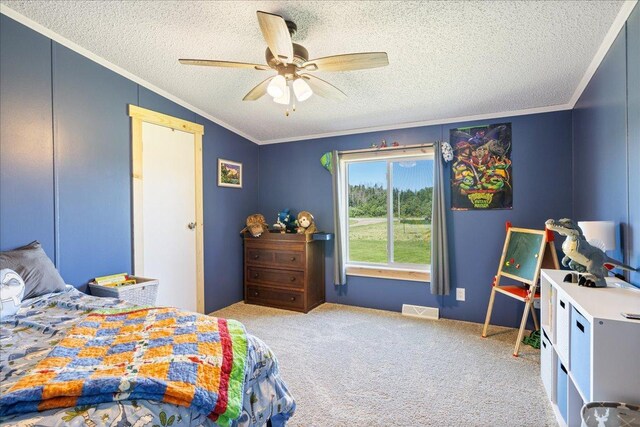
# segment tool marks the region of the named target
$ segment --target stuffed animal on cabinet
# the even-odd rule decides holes
[[[261,214],[252,214],[247,217],[246,222],[246,227],[241,230],[241,234],[247,231],[254,237],[258,237],[264,232],[268,231],[268,225],[266,222],[265,217]]]
[[[313,215],[307,211],[301,211],[297,217],[298,226],[297,231],[298,234],[312,234],[317,232],[317,229]]]
[[[288,232],[292,233],[296,230],[297,224],[295,219],[295,215],[290,212],[290,209],[286,208],[288,209],[284,209],[278,213],[276,224],[273,225],[274,228],[278,230],[282,233]]]

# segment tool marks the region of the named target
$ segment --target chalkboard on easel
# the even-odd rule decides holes
[[[504,276],[532,285],[537,283],[538,278],[542,262],[545,257],[545,248],[547,244],[544,231],[509,227],[500,263],[499,272],[499,276]]]

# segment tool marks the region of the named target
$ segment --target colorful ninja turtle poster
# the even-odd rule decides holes
[[[454,151],[454,158],[452,164],[452,199],[452,210],[461,210],[511,209],[513,197],[512,178],[511,149],[512,138],[511,123],[487,125],[453,129],[450,130],[450,143]]]

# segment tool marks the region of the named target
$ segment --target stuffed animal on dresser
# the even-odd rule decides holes
[[[246,227],[241,230],[241,234],[247,231],[254,237],[259,237],[263,232],[268,231],[268,225],[266,222],[265,217],[261,214],[252,214],[247,217],[246,222]]]
[[[277,220],[273,227],[274,229],[278,230],[282,233],[292,233],[296,231],[297,224],[295,219],[295,215],[289,211],[291,209],[284,209],[278,213]]]
[[[313,215],[307,211],[301,211],[297,217],[298,226],[297,231],[298,234],[312,234],[317,232],[317,227],[316,227]]]

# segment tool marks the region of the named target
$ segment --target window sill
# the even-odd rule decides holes
[[[349,265],[346,268],[346,274],[350,276],[370,277],[377,278],[391,279],[411,281],[422,282],[430,282],[430,271],[422,270],[395,269],[383,267],[359,266]]]

